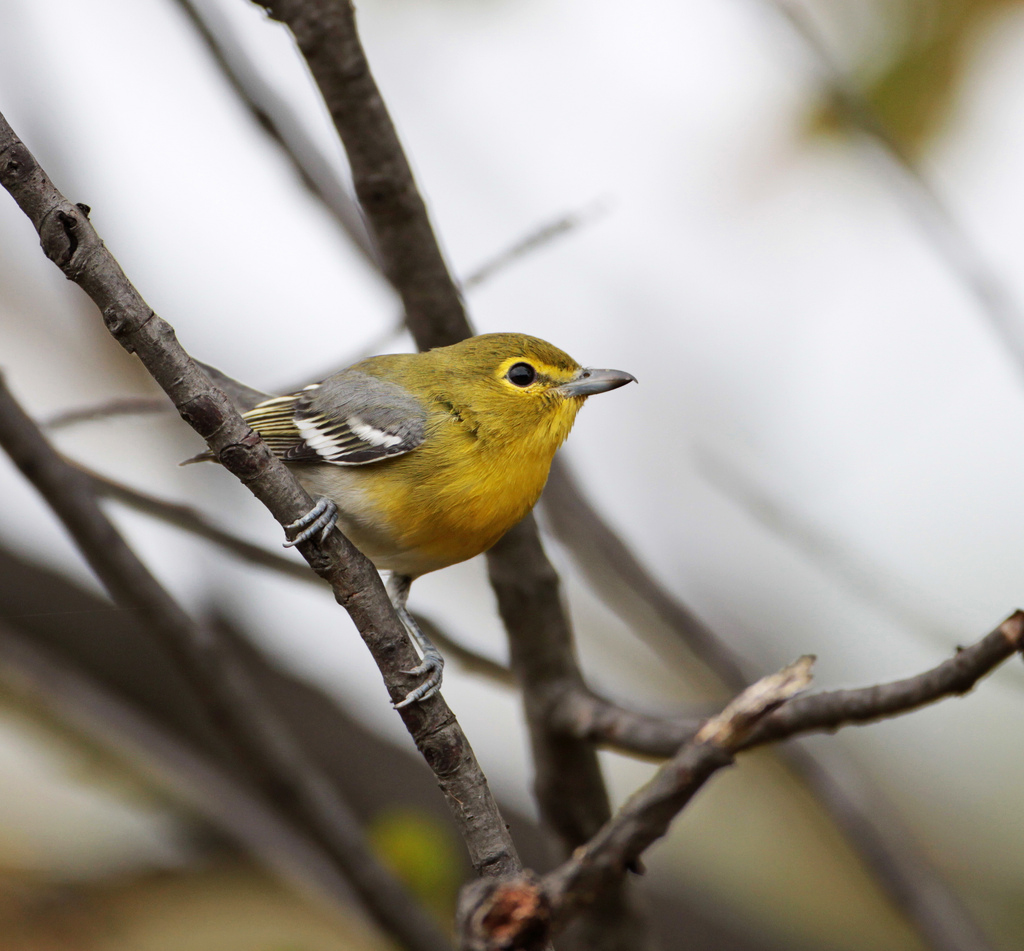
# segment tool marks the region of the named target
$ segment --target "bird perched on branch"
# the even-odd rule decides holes
[[[523,334],[500,333],[475,336],[454,345],[417,353],[374,356],[294,394],[264,400],[243,416],[317,500],[311,511],[287,528],[297,533],[288,546],[318,535],[324,539],[336,525],[381,570],[390,571],[387,591],[402,623],[422,654],[423,661],[413,672],[425,680],[395,706],[401,707],[432,695],[440,686],[444,661],[405,608],[411,582],[420,575],[469,559],[489,548],[533,507],[542,492],[555,451],[565,440],[586,397],[636,381],[631,374],[616,370],[586,369],[552,344]],[[214,458],[207,452],[191,461]]]

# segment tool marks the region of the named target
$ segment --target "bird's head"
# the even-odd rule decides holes
[[[522,434],[525,429],[532,428],[541,442],[555,449],[568,435],[578,411],[587,397],[617,388],[635,380],[631,374],[617,370],[584,368],[567,354],[546,341],[523,334],[509,333],[492,333],[469,338],[455,345],[430,352],[443,356],[443,362],[451,376],[449,383],[453,391],[463,391],[476,410],[477,420],[490,429]]]

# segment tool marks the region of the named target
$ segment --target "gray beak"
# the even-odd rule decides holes
[[[574,379],[557,387],[565,396],[574,397],[584,397],[612,390],[631,382],[637,382],[635,377],[627,372],[611,369],[594,369],[586,368],[579,371]]]

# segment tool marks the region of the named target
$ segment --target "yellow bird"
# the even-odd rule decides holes
[[[401,707],[434,694],[441,683],[443,660],[405,608],[410,584],[421,575],[471,558],[489,548],[533,507],[542,492],[554,454],[566,438],[586,397],[636,381],[631,374],[615,370],[587,369],[546,341],[522,334],[500,333],[475,336],[456,344],[419,353],[373,356],[295,394],[267,399],[243,415],[317,501],[308,514],[287,528],[298,532],[289,546],[339,528],[380,569],[391,573],[386,587],[400,619],[424,658],[413,672],[426,678],[396,706]]]

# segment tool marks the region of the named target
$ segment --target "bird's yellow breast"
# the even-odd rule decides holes
[[[562,399],[545,408],[545,412],[518,420],[511,433],[505,425],[493,431],[486,419],[474,418],[466,413],[439,412],[432,420],[428,438],[419,449],[385,464],[380,476],[366,490],[379,505],[402,549],[415,552],[428,571],[463,561],[488,549],[532,508],[544,488],[554,453],[568,434],[580,404]]]
[[[491,427],[492,416],[456,410],[443,400],[431,412],[426,441],[410,453],[363,467],[333,467],[331,487],[320,482],[324,467],[296,467],[296,473],[312,493],[330,495],[338,504],[342,530],[380,569],[394,571],[414,577],[463,561],[488,549],[532,508],[543,490],[555,451],[568,435],[581,401],[559,399],[509,428],[507,419]]]

